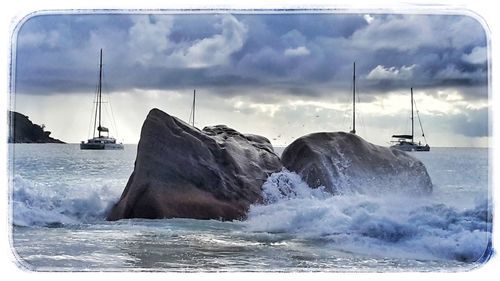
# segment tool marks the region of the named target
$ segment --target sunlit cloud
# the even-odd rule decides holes
[[[372,70],[368,73],[367,78],[368,79],[408,79],[412,78],[413,74],[413,69],[414,69],[416,65],[414,63],[413,65],[407,66],[403,66],[399,68],[395,67],[386,67],[382,65],[378,65]]]
[[[296,56],[306,56],[310,54],[310,51],[305,47],[303,46],[299,46],[301,47],[293,48],[289,48],[284,51],[284,55],[287,56],[293,57]]]
[[[462,58],[465,61],[474,64],[481,64],[486,62],[487,58],[487,51],[485,47],[479,46],[478,47],[474,47],[471,52],[463,55]]]
[[[368,24],[370,24],[374,19],[374,17],[368,14],[365,14],[363,17]]]

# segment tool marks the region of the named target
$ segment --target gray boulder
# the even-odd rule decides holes
[[[426,194],[432,192],[432,182],[422,162],[406,153],[395,149],[374,145],[353,134],[341,132],[333,133],[315,133],[304,136],[296,140],[285,149],[281,156],[282,163],[286,168],[299,174],[310,187],[316,188],[323,185],[326,190],[334,194],[342,194],[355,192],[366,193],[379,193],[386,192],[393,193]]]
[[[108,220],[115,220],[127,218],[183,218],[231,220],[244,218],[250,205],[261,200],[261,186],[270,174],[283,168],[279,158],[274,152],[270,142],[264,137],[252,135],[245,135],[223,125],[207,127],[201,131],[176,118],[156,109],[152,109],[144,122],[138,147],[134,170],[130,177],[121,197],[108,214]]]

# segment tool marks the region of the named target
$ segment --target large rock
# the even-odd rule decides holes
[[[176,118],[154,108],[149,113],[142,128],[134,170],[119,201],[112,209],[108,216],[109,220],[128,218],[183,218],[231,220],[243,218],[250,204],[261,201],[261,186],[272,172],[280,170],[282,166],[269,141],[264,137],[253,135],[245,135],[225,126],[206,127],[201,131]]]
[[[432,192],[432,182],[422,162],[404,152],[395,149],[374,145],[353,134],[338,132],[334,133],[316,133],[304,136],[296,140],[285,149],[281,157],[282,163],[286,168],[299,174],[307,182],[310,187],[316,188],[323,185],[326,190],[334,194],[339,194],[355,192],[368,193],[377,193],[386,192],[395,193],[424,194]]]

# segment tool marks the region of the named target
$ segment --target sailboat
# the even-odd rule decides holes
[[[415,144],[414,137],[414,113],[413,106],[415,102],[413,96],[413,88],[411,88],[411,135],[393,135],[392,138],[397,139],[390,142],[396,143],[390,147],[405,151],[430,151],[430,147],[428,144],[422,145],[421,142]],[[421,122],[419,116],[417,109],[417,116],[419,120],[420,127],[425,141],[425,136]]]
[[[83,141],[80,144],[80,149],[85,150],[120,150],[124,149],[124,145],[121,143],[117,143],[115,138],[109,136],[109,129],[101,125],[102,97],[102,48],[100,51],[99,75],[99,79],[97,95],[97,102],[94,121],[93,137],[87,140],[87,142]],[[97,130],[97,136],[95,135]]]

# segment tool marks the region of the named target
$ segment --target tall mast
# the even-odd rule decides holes
[[[412,132],[411,130],[412,144],[414,141],[414,120],[413,103],[413,88],[411,88],[411,124],[412,126],[411,125]]]
[[[355,71],[356,73],[355,61],[353,64],[353,89],[352,87],[353,93],[352,91],[353,97],[353,111],[352,115],[353,117],[353,121],[351,133],[356,134],[355,123],[355,93],[356,89],[355,76],[356,78]]]
[[[99,110],[98,119],[98,136],[101,137],[101,104],[102,78],[102,49],[100,49],[100,56],[99,75],[98,94],[98,106]]]
[[[192,112],[192,125],[194,128],[195,124],[195,108],[196,94],[196,90],[194,89],[193,93],[193,97]]]

